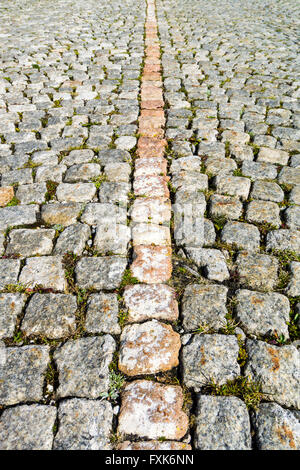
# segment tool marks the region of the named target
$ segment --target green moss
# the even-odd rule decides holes
[[[220,232],[223,228],[227,220],[225,217],[221,216],[219,217],[214,217],[213,216],[212,221],[217,232]]]
[[[233,172],[233,176],[241,177],[245,177],[244,176],[241,169],[237,168],[239,169],[235,169]]]
[[[8,207],[19,205],[20,201],[15,195],[10,202],[5,206]]]
[[[106,180],[106,175],[100,175],[97,177],[92,179],[92,181],[94,184],[97,190],[98,189],[99,189],[104,181]]]
[[[279,262],[279,267],[278,280],[276,290],[284,290],[287,286],[290,279],[289,264],[293,261],[300,262],[300,256],[296,252],[285,250],[273,250],[271,254],[277,258]]]
[[[24,293],[27,291],[28,287],[28,285],[25,285],[21,283],[18,283],[14,284],[9,284],[5,285],[4,290],[4,292],[9,293]]]
[[[125,309],[121,308],[120,310],[119,308],[118,320],[119,318],[119,324],[123,329],[123,327],[126,323],[128,318],[128,311]]]
[[[52,107],[57,108],[62,107],[60,103],[60,100],[55,100],[54,102],[54,106]]]
[[[46,180],[46,185],[47,191],[45,195],[45,201],[48,202],[48,201],[53,200],[56,194],[56,190],[59,183],[49,180],[47,182]]]
[[[136,277],[132,276],[130,269],[126,269],[123,275],[123,277],[120,285],[119,290],[123,289],[125,286],[139,283],[139,281]]]
[[[122,437],[119,433],[115,432],[112,432],[110,435],[110,443],[115,446],[116,445],[121,442],[122,438]]]
[[[209,384],[204,387],[204,393],[215,396],[236,396],[244,401],[248,409],[258,410],[257,409],[260,403],[264,396],[262,392],[261,384],[252,380],[250,377],[244,376],[240,376],[232,380],[228,380],[225,384],[221,385],[217,384],[214,380],[211,380]]]
[[[291,307],[290,314],[290,321],[288,322],[288,326],[290,339],[291,341],[295,341],[300,339],[299,317],[300,315],[298,312],[295,312],[295,308],[298,303],[300,303],[300,296],[296,296],[298,297],[291,298],[289,299]]]
[[[237,360],[241,368],[242,367],[246,364],[246,363],[248,356],[248,355],[245,348],[244,342],[242,339],[241,335],[237,335],[238,343],[239,347],[239,351]]]

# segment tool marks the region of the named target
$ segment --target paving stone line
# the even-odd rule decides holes
[[[147,0],[147,17],[145,27],[145,52],[144,67],[141,80],[141,110],[139,120],[138,158],[135,165],[133,186],[136,197],[133,203],[131,215],[132,222],[133,262],[130,267],[131,273],[141,283],[134,286],[128,286],[125,290],[124,299],[129,312],[128,321],[131,323],[122,330],[119,362],[119,369],[128,376],[141,376],[169,371],[179,364],[180,337],[169,324],[161,323],[165,321],[172,322],[178,318],[178,307],[174,290],[163,283],[170,279],[172,271],[170,221],[171,217],[166,160],[163,156],[166,143],[164,136],[165,117],[160,55],[160,48],[157,25],[155,0]],[[183,395],[181,386],[165,385],[141,379],[128,383],[121,396],[121,406],[118,425],[118,431],[123,438],[153,439],[150,449],[162,449],[159,439],[165,439],[170,441],[165,448],[191,449],[189,444],[177,444],[173,440],[181,440],[188,431],[188,417],[182,409]],[[137,445],[133,442],[126,441],[119,445],[118,449],[130,449]],[[143,448],[148,443],[141,443],[135,448]]]

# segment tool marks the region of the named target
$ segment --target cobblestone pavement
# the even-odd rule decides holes
[[[2,28],[0,35],[0,250],[0,449],[145,449],[195,450],[210,449],[300,449],[299,331],[300,323],[300,85],[299,45],[300,7],[294,0],[210,0],[114,0],[106,3],[99,0],[7,1],[0,8]]]

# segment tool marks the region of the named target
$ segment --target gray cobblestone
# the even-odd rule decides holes
[[[73,398],[60,403],[58,410],[58,416],[60,424],[59,429],[54,441],[54,450],[110,450],[111,446],[109,438],[112,428],[112,420],[113,416],[111,404],[99,401]]]
[[[55,406],[36,405],[24,405],[4,410],[0,420],[0,428],[1,432],[0,449],[3,450],[51,450],[53,441],[53,429],[55,422],[57,412]]]
[[[0,47],[0,290],[1,437],[0,447],[15,449],[191,449],[300,448],[296,420],[298,413],[299,281],[298,277],[300,181],[299,104],[299,66],[297,53],[299,6],[295,1],[237,0],[131,0],[104,2],[73,0],[17,2],[13,0],[0,9],[1,24]],[[266,396],[252,417],[251,439],[248,414],[242,401],[235,397],[204,396],[202,387],[213,379],[219,384],[250,374],[255,382],[261,381]],[[146,375],[147,362],[161,363],[168,339],[167,373],[128,383],[119,403],[117,397],[123,379],[115,369],[121,336],[126,338],[127,362]],[[190,434],[187,415],[182,411],[182,386],[192,389],[192,410],[196,411],[196,426]],[[130,267],[140,264],[138,252],[147,264],[146,284],[138,284]],[[110,442],[110,433],[131,439],[120,444]],[[169,380],[169,374],[180,379],[177,387],[157,383]],[[152,284],[162,269],[168,271],[161,284]],[[241,368],[244,352],[242,341],[246,341],[247,363]],[[155,40],[154,15],[154,4],[159,36]],[[191,214],[184,214],[185,204],[193,207]],[[152,260],[160,260],[151,272]],[[154,131],[151,124],[159,121],[159,127]],[[161,94],[162,102],[151,99]],[[147,16],[152,27],[145,27]],[[179,360],[180,339],[183,346]]]
[[[73,341],[69,341],[55,351],[54,360],[56,361],[59,375],[59,387],[57,392],[59,397],[82,397],[95,399],[100,397],[101,393],[107,392],[109,384],[109,371],[108,366],[112,359],[113,353],[115,350],[115,342],[111,336],[108,335],[100,337],[81,338]]]
[[[49,360],[49,346],[43,346],[33,345],[35,346],[14,347],[6,349],[6,361],[4,365],[1,364],[0,373],[0,403],[3,405],[13,405],[18,403],[27,402],[38,401],[43,398],[43,393],[44,377]]]

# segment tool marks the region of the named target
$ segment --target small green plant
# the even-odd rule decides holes
[[[292,189],[293,187],[294,186],[289,184],[283,183],[280,184],[280,185],[282,189],[285,193],[289,193]]]
[[[241,335],[237,335],[237,338],[239,347],[239,351],[237,361],[239,363],[240,367],[243,367],[246,363],[248,356],[247,352],[246,351],[244,343],[242,339]]]
[[[132,276],[130,269],[126,269],[123,276],[120,286],[120,290],[121,289],[128,285],[137,284],[139,283],[139,281],[136,277]]]
[[[119,312],[119,324],[123,329],[123,327],[125,324],[127,320],[128,316],[128,311],[125,309],[120,309]]]
[[[41,166],[41,163],[37,163],[33,162],[29,157],[29,159],[23,166],[23,168],[35,168]]]
[[[290,274],[282,269],[279,270],[277,285],[277,290],[284,290],[287,286],[290,279]]]
[[[184,385],[182,386],[183,396],[183,407],[182,405],[183,411],[185,411],[188,415],[193,405],[193,399],[191,391]],[[178,380],[178,384],[175,385],[181,385],[179,381]]]
[[[221,330],[222,333],[228,335],[234,335],[235,333],[235,328],[239,326],[239,323],[234,321],[230,314],[227,314],[226,317],[226,324]]]
[[[119,433],[115,432],[112,432],[110,435],[110,442],[112,445],[116,445],[121,442],[122,437]]]
[[[290,279],[289,266],[290,262],[294,261],[299,262],[300,260],[300,256],[296,253],[292,251],[284,250],[273,250],[272,253],[273,256],[276,256],[279,262],[279,269],[277,285],[277,290],[284,290],[287,286]]]
[[[60,100],[55,100],[54,102],[54,106],[52,107],[57,108],[62,107],[60,103]]]
[[[49,384],[53,385],[55,380],[57,377],[57,372],[53,366],[53,364],[49,363],[45,374],[45,378],[48,385]]]
[[[263,223],[257,223],[255,224],[258,228],[263,236],[267,235],[269,231],[276,230],[276,226],[275,226],[270,223],[266,222],[261,222]]]
[[[298,311],[294,311],[295,307],[299,302],[300,304],[300,296],[296,296],[298,297],[291,298],[289,299],[291,308],[290,315],[290,321],[288,322],[288,326],[290,339],[291,341],[295,341],[300,339],[300,321],[299,323],[300,312]]]
[[[75,289],[74,276],[75,267],[76,265],[77,255],[71,252],[68,252],[63,256],[63,260],[62,260],[65,272],[65,276],[68,282],[69,287],[71,290]]]
[[[300,339],[300,329],[296,322],[297,322],[298,318],[299,318],[299,314],[296,314],[294,318],[289,322],[288,323],[289,333],[290,339],[291,341],[295,341]]]
[[[174,187],[170,181],[168,183],[168,187],[171,194],[175,194],[176,192],[176,188]]]
[[[28,285],[25,285],[19,282],[15,284],[6,284],[4,288],[4,291],[10,293],[24,293],[28,289]]]
[[[13,198],[11,200],[6,206],[7,207],[15,206],[19,204],[20,202],[20,200],[15,196],[13,196]]]
[[[22,332],[17,332],[14,336],[13,338],[13,342],[18,344],[22,342],[23,342],[23,336]]]
[[[233,176],[242,177],[244,176],[241,169],[237,168],[239,169],[235,169],[233,172]]]
[[[109,384],[109,388],[107,392],[104,392],[100,394],[100,398],[103,399],[107,399],[110,401],[115,401],[118,399],[120,392],[123,387],[125,380],[124,376],[121,374],[112,370],[111,369],[109,376],[110,383]]]
[[[130,201],[134,201],[136,197],[134,193],[132,192],[128,192],[127,194],[128,198]]]
[[[79,305],[85,303],[87,299],[88,291],[86,289],[78,288],[77,291],[77,302]]]
[[[205,323],[201,324],[200,324],[197,329],[192,332],[195,334],[204,334],[213,333],[214,331],[214,329],[212,327]]]
[[[227,221],[228,220],[224,217],[220,217],[222,216],[213,218],[213,222],[215,227],[218,232],[222,230],[224,226]]]
[[[273,250],[272,253],[272,255],[277,257],[278,260],[282,267],[284,267],[286,266],[292,261],[300,262],[300,257],[296,252],[287,250]]]
[[[92,179],[92,181],[94,184],[97,190],[98,189],[99,189],[104,181],[106,180],[106,175],[101,175],[97,177]]]
[[[53,227],[53,229],[54,229],[56,233],[55,232],[56,237],[63,231],[65,227],[63,225],[59,224],[55,224]]]
[[[286,344],[287,342],[287,340],[283,334],[279,335],[275,334],[277,335],[275,335],[277,344],[282,345]]]
[[[30,283],[25,284],[19,283],[15,283],[17,284],[7,284],[4,289],[5,292],[12,293],[17,293],[15,292],[28,294],[39,293],[55,293],[56,291],[52,288],[47,288],[40,284],[36,284],[32,286]]]

